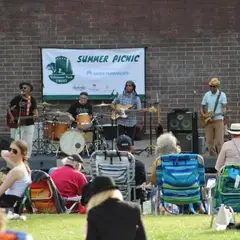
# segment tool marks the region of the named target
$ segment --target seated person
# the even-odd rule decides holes
[[[7,174],[3,182],[0,187],[0,207],[5,208],[10,208],[14,206],[16,202],[22,198],[24,193],[31,182],[31,171],[27,163],[28,155],[28,147],[26,142],[22,140],[18,140],[12,142],[10,146],[10,151],[2,150],[1,155],[7,162],[13,166],[11,170]]]
[[[229,164],[240,164],[240,123],[233,123],[235,124],[231,124],[230,129],[227,131],[231,134],[232,140],[228,141],[224,143],[219,154],[216,162],[215,169],[219,172],[224,165]]]
[[[165,133],[161,135],[157,138],[157,142],[155,150],[155,155],[156,153],[157,158],[162,155],[171,154],[177,154],[181,152],[181,149],[179,145],[177,145],[178,140],[177,139],[170,131],[169,133]],[[152,166],[151,183],[152,185],[156,185],[157,184],[156,171],[156,167],[161,164],[161,160],[157,159],[156,159],[153,164]]]
[[[143,195],[143,191],[142,187],[145,182],[146,184],[146,176],[145,165],[140,161],[135,159],[135,174],[136,192],[136,199],[141,199],[142,195]],[[125,135],[120,135],[122,136],[119,136],[116,142],[116,144],[117,150],[122,151],[126,151],[132,153],[134,150],[134,148],[132,144],[132,140],[129,136]]]
[[[152,170],[151,183],[153,185],[157,185],[156,168],[158,166],[161,164],[161,160],[159,158],[162,155],[175,154],[179,154],[181,151],[181,149],[179,145],[177,145],[178,139],[170,132],[162,134],[158,137],[155,151],[156,155],[158,158],[159,159],[156,159],[152,166]],[[194,208],[201,213],[204,213],[205,211],[200,203],[195,203],[197,204],[193,204]],[[203,162],[203,160],[202,156],[198,155],[198,158],[199,162]],[[188,205],[185,205],[185,209],[188,208]]]
[[[64,166],[55,169],[50,175],[58,190],[61,195],[66,198],[80,196],[82,196],[82,191],[83,187],[87,182],[87,180],[84,174],[80,172],[82,166],[81,165],[83,162],[82,158],[77,154],[73,154],[73,155],[67,157],[67,158],[63,159]],[[68,209],[70,206],[71,208],[72,202],[68,202],[67,205]]]

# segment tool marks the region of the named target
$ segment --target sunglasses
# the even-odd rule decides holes
[[[132,87],[132,85],[131,84],[127,84],[126,87],[128,86]]]
[[[22,87],[22,89],[27,90],[25,89],[29,89],[26,87]]]
[[[212,88],[216,88],[216,86],[209,85],[211,89]]]
[[[19,151],[13,148],[9,148],[9,152],[14,152],[12,153],[16,155],[18,152]]]

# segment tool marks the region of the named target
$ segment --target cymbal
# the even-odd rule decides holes
[[[95,105],[93,106],[98,107],[103,107],[110,106],[112,104],[107,104],[103,102],[101,104]]]
[[[57,111],[53,112],[47,112],[44,114],[49,115],[65,116],[68,116],[69,114],[69,112],[66,112]]]
[[[54,105],[46,102],[44,102],[42,103],[37,104],[37,107],[42,108],[51,106]]]

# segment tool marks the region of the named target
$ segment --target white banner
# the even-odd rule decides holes
[[[145,95],[145,48],[109,49],[66,49],[46,48],[42,48],[42,62],[43,92],[43,97],[49,97],[53,99],[67,99],[71,99],[71,96],[78,96],[81,91],[86,91],[89,95],[100,96],[104,96],[123,92],[126,80],[133,80],[136,84],[136,90],[139,95]]]

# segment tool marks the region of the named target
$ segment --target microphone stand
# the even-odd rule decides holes
[[[114,150],[114,140],[118,138],[119,137],[119,133],[118,122],[117,124],[118,120],[119,119],[115,118],[113,119],[115,120],[111,119],[111,126],[113,131],[114,125],[116,125],[116,138],[113,137],[112,140],[112,150]],[[114,89],[112,93],[111,96],[112,94],[112,100],[111,98],[112,102],[118,95],[118,94],[117,92],[114,96]],[[116,115],[116,109],[115,111],[115,117]]]
[[[19,113],[17,123],[19,138],[21,141],[22,139],[21,128],[20,123],[21,125],[21,115],[22,113],[21,108],[21,104],[23,100],[23,97],[21,93],[21,99],[19,103]]]

